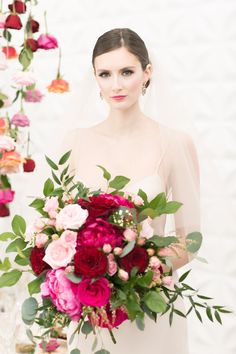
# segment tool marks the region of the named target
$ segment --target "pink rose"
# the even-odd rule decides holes
[[[67,243],[60,239],[56,240],[54,240],[50,243],[46,249],[45,254],[43,260],[48,264],[54,269],[65,267],[70,263],[73,257],[76,252],[75,245],[73,245],[69,243]]]
[[[117,263],[116,264],[115,258],[113,254],[109,254],[107,258],[108,258],[108,273],[111,277],[112,276],[116,273],[118,268]]]
[[[141,237],[150,238],[153,236],[154,232],[153,228],[151,226],[152,219],[149,217],[148,217],[140,223],[142,226],[142,228],[140,234]]]
[[[129,277],[128,271],[127,273],[125,270],[121,269],[120,268],[118,272],[118,276],[121,280],[126,281],[128,281]]]
[[[71,244],[72,246],[76,246],[77,236],[77,232],[71,231],[72,230],[67,230],[63,232],[60,238],[64,243]]]
[[[170,286],[172,282],[173,278],[172,280],[172,276],[165,276],[167,277],[163,277],[162,280],[164,285]]]
[[[34,220],[33,226],[34,230],[34,231],[39,232],[41,232],[45,226],[46,224],[45,219],[38,217]]]
[[[58,44],[57,40],[54,36],[46,34],[41,34],[38,39],[37,42],[38,42],[38,46],[39,48],[47,50],[52,49],[58,48]]]
[[[13,124],[13,125],[22,127],[29,126],[30,124],[29,118],[23,113],[18,113],[14,115],[11,120],[11,124]]]
[[[20,71],[16,72],[12,79],[18,85],[25,86],[29,86],[35,84],[36,80],[32,73],[28,71]]]
[[[16,145],[14,141],[11,137],[3,135],[1,135],[0,138],[0,152],[5,150],[6,151],[10,151],[14,150]]]
[[[57,212],[57,210],[59,207],[58,197],[47,197],[46,200],[43,210],[48,213],[50,218],[56,218]]]
[[[137,233],[133,230],[129,228],[127,228],[123,233],[125,240],[128,240],[126,241],[130,242],[136,239],[137,235]]]
[[[25,92],[24,99],[26,102],[30,102],[34,103],[41,102],[43,96],[44,96],[39,90],[35,89],[33,90],[28,90]]]
[[[140,206],[144,204],[144,200],[138,195],[134,193],[130,192],[126,190],[124,193],[124,198],[125,198],[129,199],[127,198],[131,197],[131,201],[136,205]]]
[[[13,201],[15,192],[8,188],[9,189],[6,189],[0,190],[0,203],[5,204],[9,203]]]
[[[151,268],[153,268],[157,269],[161,267],[161,263],[159,259],[155,256],[152,256],[149,261],[149,264]]]
[[[115,247],[113,251],[115,255],[121,255],[121,254],[123,251],[124,250],[120,247]]]
[[[106,253],[110,253],[112,250],[112,248],[110,244],[104,244],[103,247],[103,252]]]
[[[45,282],[41,284],[41,294],[44,298],[50,296],[52,301],[58,310],[67,314],[71,317],[71,319],[75,321],[79,320],[81,313],[81,305],[77,297],[78,285],[73,283],[66,277],[63,269],[59,269],[55,270],[49,270],[47,273]]]
[[[60,230],[61,229],[69,229],[67,228],[73,229],[77,229],[81,227],[85,222],[88,216],[88,211],[77,204],[70,204],[66,206],[57,214],[56,219],[56,228]]]
[[[160,270],[156,269],[155,269],[153,273],[153,281],[155,282],[159,282],[160,280],[161,273]]]
[[[77,297],[82,304],[88,306],[94,306],[98,307],[105,306],[109,301],[111,293],[111,288],[110,290],[109,282],[106,278],[102,277],[95,281],[91,282],[91,279],[85,279],[81,281],[78,285]]]
[[[40,233],[36,235],[35,245],[39,248],[45,247],[44,246],[47,242],[48,241],[48,237],[47,235],[43,233]]]

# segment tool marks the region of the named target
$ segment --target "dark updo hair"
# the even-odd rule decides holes
[[[148,52],[145,43],[137,33],[128,28],[116,28],[106,32],[99,37],[97,41],[93,50],[92,59],[92,65],[95,70],[94,64],[95,58],[100,55],[122,47],[125,47],[127,50],[138,58],[141,64],[143,71],[150,62]],[[146,89],[150,83],[150,78],[146,83]]]

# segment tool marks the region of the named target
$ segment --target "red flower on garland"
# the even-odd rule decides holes
[[[83,276],[91,278],[95,278],[97,277],[105,274],[107,270],[108,264],[107,258],[103,252],[99,250],[95,247],[81,247],[76,253],[74,256],[74,260],[75,272],[78,276]]]
[[[22,28],[22,24],[21,20],[19,16],[14,14],[10,14],[12,15],[8,15],[8,17],[6,19],[5,24],[5,28],[7,28],[19,30]]]
[[[137,267],[139,273],[143,273],[146,269],[149,263],[149,259],[147,251],[145,249],[138,246],[135,246],[133,250],[128,254],[122,258],[119,259],[119,264],[125,271],[129,272],[131,271],[133,267]]]
[[[39,31],[39,26],[40,28],[39,22],[36,21],[31,18],[27,23],[27,27],[29,31],[32,31],[32,33],[35,33]]]
[[[30,158],[26,158],[25,160],[26,160],[23,165],[23,168],[24,172],[33,172],[35,168],[36,164],[35,166],[35,162],[34,160]]]
[[[6,56],[7,59],[13,59],[18,57],[18,55],[15,48],[11,46],[4,46],[3,48],[2,46],[2,51]]]
[[[11,12],[15,12],[21,14],[25,13],[27,9],[26,5],[23,1],[19,1],[17,0],[13,2],[13,4],[8,5],[8,9],[9,8]]]
[[[0,203],[0,217],[6,217],[10,215],[10,213],[9,209],[6,204]]]
[[[32,50],[32,52],[33,52],[37,51],[38,47],[38,43],[37,40],[36,40],[32,38],[28,38],[26,41],[26,46]]]
[[[39,248],[35,246],[32,250],[30,256],[30,260],[33,272],[37,275],[40,275],[44,270],[52,268],[47,264],[47,263],[43,261],[43,257],[45,256],[45,249],[43,248]]]

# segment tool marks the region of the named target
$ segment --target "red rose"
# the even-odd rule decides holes
[[[83,276],[91,278],[95,278],[97,277],[105,274],[107,270],[108,264],[107,258],[103,252],[94,247],[83,247],[78,250],[74,256],[74,260],[75,272],[78,276]]]
[[[35,163],[33,159],[28,158],[27,158],[25,163],[24,161],[23,168],[24,172],[33,172],[35,168]]]
[[[33,52],[37,51],[38,47],[38,43],[37,40],[36,40],[32,38],[28,38],[26,41],[26,43],[27,47],[31,49]]]
[[[134,208],[134,204],[121,196],[117,195],[113,195],[106,193],[95,196],[93,196],[89,197],[89,201],[87,201],[81,198],[78,200],[78,204],[85,208],[89,211],[89,217],[93,218],[100,217],[109,217],[114,210],[120,206],[125,206],[129,208]]]
[[[135,246],[133,250],[128,254],[122,258],[119,259],[119,264],[125,271],[129,272],[131,271],[133,267],[137,267],[139,273],[143,273],[146,269],[149,263],[149,259],[147,251],[145,249],[138,246]]]
[[[8,17],[6,19],[5,24],[5,28],[9,28],[19,30],[22,28],[22,25],[20,17],[17,15],[11,14],[13,15],[8,15]]]
[[[31,29],[32,33],[35,33],[39,31],[39,26],[40,26],[38,22],[32,19],[30,19],[27,23],[27,28],[29,28],[29,32]]]
[[[8,5],[8,8],[11,10],[9,11],[20,13],[18,14],[22,14],[25,13],[27,8],[26,7],[25,3],[21,1],[16,0],[13,4]]]
[[[6,204],[0,203],[0,217],[6,217],[10,215],[10,213],[9,209]]]
[[[77,246],[86,246],[103,247],[104,244],[109,244],[113,247],[121,246],[122,242],[123,236],[122,230],[106,221],[100,218],[97,218],[92,221],[90,220],[85,223],[78,233],[77,242]]]
[[[43,257],[45,256],[45,249],[43,248],[34,247],[31,251],[30,258],[30,260],[33,272],[37,275],[40,275],[44,270],[52,268],[47,264],[47,263],[43,261]]]

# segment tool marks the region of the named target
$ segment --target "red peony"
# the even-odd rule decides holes
[[[39,26],[40,26],[38,22],[32,19],[30,19],[27,23],[28,28],[33,32],[31,33],[35,33],[39,31]]]
[[[40,275],[44,270],[52,268],[47,264],[47,263],[43,261],[43,257],[45,256],[45,249],[43,248],[34,247],[31,251],[30,258],[30,260],[33,272],[37,275]]]
[[[8,5],[8,9],[9,8],[11,12],[15,12],[21,14],[25,13],[27,8],[24,2],[22,1],[17,0],[13,2],[13,4]]]
[[[32,51],[33,52],[37,51],[38,47],[38,43],[37,40],[36,40],[32,38],[28,38],[26,41],[26,43],[27,47],[31,49]]]
[[[125,271],[129,272],[131,271],[133,267],[137,267],[139,273],[143,273],[146,269],[149,263],[149,259],[147,251],[145,249],[138,246],[135,246],[133,250],[128,254],[122,258],[119,259],[119,264]]]
[[[10,215],[10,213],[9,209],[7,205],[3,203],[0,203],[0,217],[6,217]]]
[[[78,276],[83,276],[91,278],[95,278],[97,277],[105,274],[107,270],[108,264],[107,258],[103,252],[94,247],[81,247],[76,253],[74,256],[74,260],[75,272]]]
[[[19,30],[22,28],[22,23],[20,17],[18,15],[10,14],[12,15],[8,15],[8,17],[6,19],[5,24],[5,28],[9,28]]]
[[[33,172],[35,168],[35,163],[33,159],[28,158],[27,158],[25,163],[24,161],[23,168],[24,172]]]
[[[78,246],[86,246],[103,247],[104,244],[110,244],[113,248],[116,247],[121,246],[123,237],[123,233],[119,228],[100,218],[95,218],[97,219],[87,221],[83,226],[83,228],[78,232],[77,243]]]
[[[100,217],[109,217],[109,215],[111,215],[114,210],[120,206],[124,206],[130,208],[134,208],[134,204],[121,196],[104,193],[96,196],[93,196],[89,197],[89,201],[87,201],[81,198],[78,200],[78,204],[85,208],[89,211],[89,217],[93,218]]]

